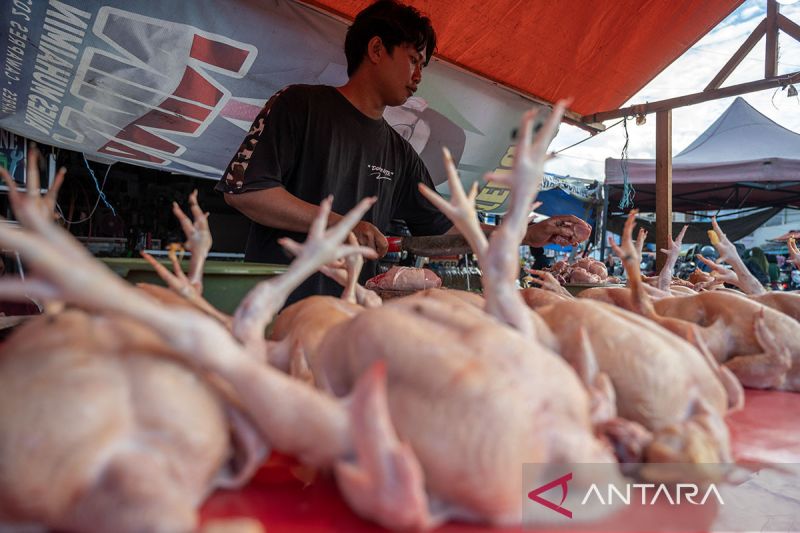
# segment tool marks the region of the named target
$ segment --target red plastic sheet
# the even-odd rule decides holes
[[[571,110],[583,115],[618,108],[741,4],[743,0],[620,0],[608,1],[586,0],[553,1],[535,0],[406,0],[431,17],[439,39],[438,56],[469,71],[548,102],[554,102],[562,98],[574,98]],[[302,0],[307,3],[350,20],[373,0]]]
[[[362,520],[352,513],[339,495],[334,482],[329,478],[319,478],[306,487],[291,471],[298,466],[293,460],[274,454],[249,485],[238,491],[218,491],[203,505],[202,516],[204,520],[229,517],[250,517],[261,521],[267,533],[297,532],[334,532],[345,531],[354,533],[380,531],[379,527]],[[727,418],[734,445],[734,454],[737,460],[752,463],[800,463],[800,394],[780,392],[746,391],[746,409]],[[532,530],[508,529],[492,529],[463,524],[448,524],[436,531],[450,533],[484,531],[503,532]],[[634,509],[626,521],[635,520],[646,530],[648,524],[653,524],[653,510]]]

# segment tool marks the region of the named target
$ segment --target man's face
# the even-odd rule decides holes
[[[422,70],[424,62],[424,56],[411,45],[405,44],[396,46],[391,54],[387,53],[383,58],[380,68],[383,93],[385,104],[389,106],[398,106],[404,104],[408,98],[415,93],[422,77]]]

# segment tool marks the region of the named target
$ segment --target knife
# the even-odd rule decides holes
[[[460,255],[471,253],[471,249],[464,236],[456,235],[425,236],[413,237],[386,237],[389,244],[388,252],[399,252],[406,251],[418,256],[433,257]]]

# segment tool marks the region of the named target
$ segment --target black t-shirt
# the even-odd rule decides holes
[[[215,189],[232,194],[281,186],[298,198],[317,205],[329,194],[334,194],[333,211],[343,215],[365,197],[376,195],[379,199],[363,218],[385,233],[392,218],[404,219],[414,235],[436,235],[444,233],[452,226],[451,222],[419,193],[417,185],[420,181],[433,189],[433,183],[422,161],[410,145],[382,119],[371,119],[359,111],[335,87],[325,86],[293,85],[275,94],[256,118],[248,134]],[[263,226],[252,222],[244,257],[249,261],[287,264],[292,260],[276,241],[285,236],[302,243],[307,235]],[[312,294],[340,295],[343,288],[320,274],[315,274],[293,293],[287,304]],[[375,262],[367,262],[361,276],[362,282],[375,274]]]

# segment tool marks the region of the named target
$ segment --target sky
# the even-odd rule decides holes
[[[741,6],[679,58],[621,107],[701,92],[766,15],[766,0],[746,0]],[[577,146],[565,150],[546,166],[548,172],[582,178],[604,180],[604,160],[609,157],[619,158],[625,141],[623,126],[619,124]],[[686,147],[721,115],[736,98],[731,97],[675,109],[672,114],[673,156]],[[754,108],[779,124],[800,134],[800,97],[787,97],[787,90],[770,89],[741,96]],[[655,114],[649,114],[645,125],[637,126],[632,119],[628,120],[628,158],[655,158]],[[724,83],[722,87],[764,79],[765,37],[760,41]],[[781,31],[779,38],[778,75],[800,70],[800,43]],[[590,136],[588,132],[563,123],[558,134],[551,146],[552,151],[558,151]],[[796,23],[800,24],[800,1],[790,5],[780,5],[780,12]],[[605,121],[607,128],[620,119]]]

